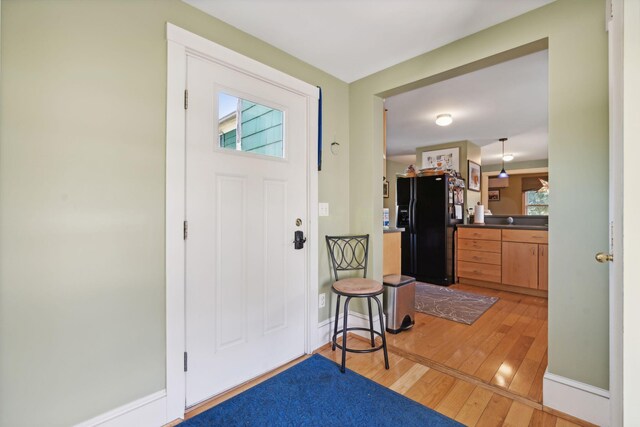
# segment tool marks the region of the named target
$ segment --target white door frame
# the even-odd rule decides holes
[[[607,22],[609,53],[609,215],[609,243],[608,252],[614,255],[614,260],[609,266],[609,405],[610,410],[609,417],[610,426],[623,426],[623,264],[623,196],[624,192],[623,119],[623,0],[608,0],[607,5]]]
[[[185,245],[183,237],[183,224],[185,220],[185,201],[186,115],[184,107],[187,55],[199,56],[296,93],[306,97],[308,110],[308,176],[307,181],[308,197],[307,251],[307,304],[305,312],[306,324],[305,351],[309,353],[318,347],[317,320],[318,271],[318,196],[317,145],[318,88],[167,22],[167,98],[166,171],[166,367],[167,421],[184,417],[186,396],[184,363],[185,341]]]

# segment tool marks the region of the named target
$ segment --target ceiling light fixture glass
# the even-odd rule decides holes
[[[514,155],[512,154],[507,154],[503,155],[503,160],[506,162],[512,161],[514,159]]]
[[[447,126],[451,124],[453,120],[451,114],[441,114],[437,116],[435,121],[437,125],[442,126]]]
[[[507,139],[508,138],[500,138],[499,141],[502,142],[502,157],[503,155],[502,169],[500,173],[498,174],[498,178],[508,178],[509,176],[505,170],[504,165],[504,144]]]

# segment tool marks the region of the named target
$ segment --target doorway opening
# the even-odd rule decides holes
[[[463,181],[463,199],[458,201],[454,190],[448,200],[429,208],[444,212],[448,223],[457,230],[450,244],[441,248],[452,261],[449,274],[455,279],[447,289],[498,300],[471,324],[460,323],[432,314],[416,313],[416,323],[412,330],[388,337],[389,345],[405,357],[445,371],[456,377],[484,385],[519,400],[525,399],[532,405],[541,405],[543,379],[547,365],[548,331],[548,199],[550,178],[548,172],[548,55],[546,41],[519,55],[474,68],[395,90],[384,99],[385,121],[385,181],[389,181],[389,197],[383,200],[384,209],[388,209],[390,226],[407,227],[401,220],[397,189],[399,177],[417,180],[448,174],[450,180]],[[421,269],[402,262],[399,273],[417,277],[419,287],[421,281],[439,284],[447,282],[427,281],[424,270],[439,269],[432,257],[421,256],[418,249],[399,244],[400,259],[413,259],[422,264]],[[415,239],[429,239],[428,233],[437,232],[433,228],[422,234],[414,231]],[[451,122],[445,127],[435,121],[446,114]],[[394,252],[385,246],[385,265]],[[508,178],[497,178],[502,169],[506,169]],[[482,205],[484,219],[480,220],[477,205]],[[463,305],[446,310],[465,310]],[[405,250],[417,253],[407,258]],[[501,138],[508,138],[503,149]],[[421,228],[412,223],[408,229]],[[486,224],[475,227],[474,221]]]

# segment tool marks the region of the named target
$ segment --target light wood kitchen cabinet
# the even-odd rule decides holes
[[[458,276],[462,277],[466,277],[498,283],[501,281],[501,266],[497,265],[459,261],[458,264]]]
[[[501,241],[494,241],[476,240],[466,239],[459,236],[459,244],[458,248],[461,250],[467,250],[488,252],[499,253],[501,252]]]
[[[503,230],[502,237],[502,241],[520,242],[529,243],[548,244],[548,232],[539,230]]]
[[[501,283],[501,229],[459,228],[457,239],[457,274],[459,277],[496,283]]]
[[[460,283],[464,283],[541,296],[546,296],[548,288],[548,234],[546,230],[502,228],[459,227],[457,238],[457,276]]]
[[[538,252],[538,289],[548,291],[548,245],[540,244]]]
[[[501,256],[500,252],[490,252],[471,250],[459,250],[458,253],[458,260],[461,261],[490,264],[497,265],[501,265]]]
[[[385,232],[383,235],[383,276],[394,274],[401,275],[401,232]]]
[[[492,229],[470,228],[458,228],[458,237],[461,239],[474,239],[494,241],[500,241],[502,235],[500,229]]]
[[[530,243],[506,242],[502,242],[502,283],[509,285],[538,289],[538,245]]]

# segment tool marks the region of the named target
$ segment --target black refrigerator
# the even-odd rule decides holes
[[[455,225],[463,222],[464,181],[448,174],[408,178],[397,178],[397,227],[405,230],[402,234],[402,274],[414,277],[419,281],[441,285],[449,285],[454,283],[454,241]]]

